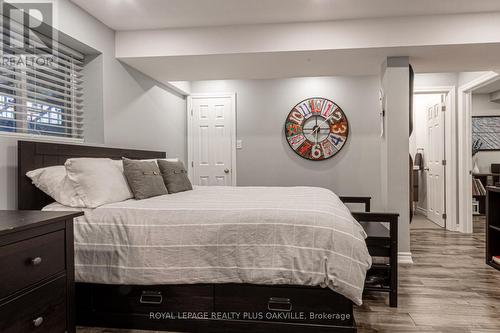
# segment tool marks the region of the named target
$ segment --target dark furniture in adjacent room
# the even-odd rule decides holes
[[[490,166],[491,173],[496,175],[493,178],[493,185],[495,185],[500,182],[500,164],[496,163],[492,163]]]
[[[279,285],[272,286],[248,284],[201,284],[179,285],[107,285],[87,283],[76,283],[77,324],[84,326],[93,326],[138,329],[145,329],[190,332],[253,332],[342,333],[352,333],[357,331],[353,313],[353,303],[345,297],[331,290],[318,287]],[[25,175],[27,171],[54,165],[61,165],[70,157],[106,157],[114,159],[125,157],[134,159],[165,158],[164,152],[33,142],[19,141],[18,146],[18,192],[20,209],[39,209],[54,201],[36,188]],[[225,312],[232,311],[252,313],[290,313],[291,308],[294,312],[342,314],[343,318],[335,317],[309,318],[305,320],[284,316],[261,320],[254,318],[225,319],[221,318],[165,318],[155,319],[150,317],[150,313],[183,313],[190,310],[199,313]],[[397,218],[397,214],[369,213],[360,213],[357,217],[364,221],[379,221],[390,222]]]
[[[500,177],[500,173],[476,173],[472,175],[473,178],[473,191],[472,195],[474,199],[476,199],[479,204],[479,214],[474,215],[484,216],[486,213],[486,194],[485,188],[489,185],[493,185],[499,182]],[[474,182],[478,181],[482,184],[480,185]]]
[[[24,211],[0,211],[0,265],[1,269],[0,282],[0,332],[7,333],[32,332],[48,332],[52,333],[75,332],[74,301],[73,228],[73,218],[83,213]]]
[[[492,261],[492,256],[500,256],[500,187],[487,187],[487,195],[486,208],[487,212],[486,221],[486,263],[495,269],[500,270],[500,265]]]
[[[472,192],[473,199],[477,200],[478,207],[476,212],[473,211],[474,215],[484,216],[486,213],[486,186],[498,186],[500,183],[500,164],[492,163],[490,167],[490,173],[473,173],[472,177],[473,181],[472,188],[473,194]]]

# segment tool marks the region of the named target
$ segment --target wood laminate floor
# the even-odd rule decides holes
[[[411,229],[411,248],[414,265],[400,265],[399,308],[389,308],[387,298],[374,293],[366,295],[364,305],[356,309],[356,317],[360,333],[385,332],[400,332],[487,333],[500,332],[500,272],[486,265],[484,254],[485,249],[484,238],[485,218],[474,218],[474,233],[470,235],[446,231],[435,227]]]
[[[411,248],[414,265],[400,265],[399,308],[389,308],[387,296],[373,293],[366,295],[363,306],[356,308],[355,313],[359,333],[390,332],[399,333],[416,332],[469,333],[500,333],[500,272],[486,265],[484,255],[484,233],[485,223],[484,218],[474,218],[474,231],[472,235],[450,232],[430,225],[426,229],[420,222],[417,227],[411,229]],[[79,328],[78,333],[129,333],[141,331]]]

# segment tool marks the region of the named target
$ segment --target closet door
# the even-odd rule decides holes
[[[200,96],[191,96],[189,105],[191,108],[188,112],[190,131],[189,141],[190,151],[190,161],[189,163],[191,180],[195,185],[210,186],[231,186],[235,185],[235,155],[235,124],[234,95],[228,94],[226,95]]]
[[[427,217],[432,221],[442,227],[445,227],[444,212],[445,207],[444,186],[444,129],[444,114],[442,104],[439,103],[427,109],[427,144],[428,148],[427,169],[427,183],[428,213]]]

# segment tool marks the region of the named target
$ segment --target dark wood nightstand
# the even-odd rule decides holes
[[[397,307],[398,300],[398,226],[399,214],[391,213],[370,213],[370,206],[371,197],[364,196],[352,197],[341,196],[340,199],[345,203],[359,203],[365,205],[365,212],[352,212],[353,217],[361,224],[367,234],[366,242],[369,253],[375,259],[382,259],[382,262],[374,262],[367,274],[367,280],[365,284],[365,291],[372,291],[385,292],[389,293],[389,303],[391,307]],[[381,223],[388,223],[389,229],[385,228]],[[375,278],[374,283],[370,283],[370,278]]]
[[[365,291],[372,291],[385,292],[389,293],[389,302],[391,307],[397,307],[398,301],[398,220],[398,214],[371,213],[353,213],[353,216],[358,220],[365,230],[368,236],[366,240],[369,253],[374,259],[383,259],[383,262],[374,262],[367,276],[384,276],[385,278],[379,283],[365,285]],[[389,230],[381,224],[375,222],[384,222],[389,224]]]
[[[73,218],[84,214],[80,212],[7,211],[6,211],[0,211],[0,332],[7,333],[30,332],[75,332],[74,307],[74,271]]]

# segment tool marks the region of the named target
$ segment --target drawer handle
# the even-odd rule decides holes
[[[40,327],[42,325],[44,320],[43,317],[39,317],[33,320],[33,325],[36,327]]]
[[[292,311],[292,305],[291,300],[287,298],[283,298],[271,297],[268,302],[268,310],[273,311],[281,311],[288,312]]]
[[[30,260],[32,261],[30,261],[33,266],[37,266],[41,264],[42,262],[42,258],[40,257],[36,257],[32,259]]]
[[[143,291],[140,297],[140,303],[143,304],[159,305],[162,304],[163,298],[161,292],[153,291]]]

